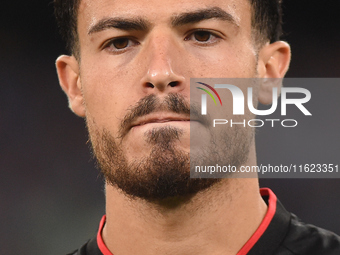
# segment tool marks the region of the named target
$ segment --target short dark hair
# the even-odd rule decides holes
[[[269,41],[271,43],[279,40],[282,35],[282,8],[281,6],[282,0],[249,0],[252,7],[252,16],[251,23],[254,36],[255,42],[261,45]]]
[[[252,25],[255,42],[259,45],[262,45],[266,42],[270,41],[271,43],[279,40],[282,33],[282,15],[281,0],[249,0],[252,7]],[[79,5],[81,0],[54,0],[54,9],[57,22],[62,37],[66,42],[66,46],[69,53],[79,57],[79,44],[77,28],[77,21]]]
[[[66,48],[69,52],[77,57],[79,56],[79,43],[77,27],[77,23],[79,5],[81,0],[54,0],[54,12],[59,30],[62,38],[66,43]]]

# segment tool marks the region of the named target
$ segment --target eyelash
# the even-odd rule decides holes
[[[195,41],[195,43],[200,45],[201,46],[209,46],[214,44],[217,43],[218,40],[222,37],[213,32],[208,30],[202,29],[198,29],[193,31],[192,31],[186,36],[184,40],[187,41],[191,39],[191,40]],[[209,39],[206,41],[199,41],[195,38],[194,38],[197,33],[206,33],[209,35]],[[213,40],[212,38],[213,36]]]
[[[117,54],[125,52],[128,48],[138,45],[139,45],[139,42],[135,39],[127,37],[118,37],[120,38],[115,38],[111,39],[105,43],[104,44],[102,48],[107,50],[112,53],[116,53]],[[121,49],[117,49],[114,45],[114,43],[118,43],[119,41],[120,40],[124,41],[127,40],[127,46],[126,46]],[[131,45],[132,44],[134,45]],[[109,49],[110,48],[112,49]]]
[[[202,29],[198,29],[193,31],[192,31],[183,39],[186,41],[193,40],[197,44],[201,46],[209,46],[215,44],[222,37],[215,33],[208,30]],[[105,43],[104,44],[102,48],[108,50],[109,52],[117,54],[122,53],[128,50],[128,48],[133,47],[140,44],[136,39],[127,37],[120,37],[118,38],[114,38],[110,40]],[[196,37],[194,36],[198,34],[196,33],[207,33],[205,34],[210,36],[209,37],[206,41],[198,41]],[[116,48],[116,46],[114,46],[114,43],[119,43],[119,39],[120,40],[124,43],[127,39],[127,45],[124,47],[120,49]]]

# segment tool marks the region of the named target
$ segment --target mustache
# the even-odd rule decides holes
[[[200,122],[206,126],[208,126],[208,122],[206,118],[199,114],[199,106],[195,104],[190,105],[184,96],[180,94],[176,93],[170,93],[162,100],[154,94],[151,94],[139,100],[135,105],[128,109],[127,113],[122,120],[120,125],[119,132],[119,138],[123,138],[127,133],[131,127],[133,122],[140,117],[156,112],[162,111],[171,112],[189,117],[190,119],[194,119]]]

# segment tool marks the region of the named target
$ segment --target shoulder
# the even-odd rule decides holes
[[[284,250],[287,252],[281,254],[307,255],[340,255],[340,237],[334,233],[324,229],[314,226],[315,225],[306,224],[301,221],[292,213],[289,229],[280,250]]]
[[[95,238],[93,238],[83,245],[77,250],[76,250],[71,253],[67,254],[68,255],[103,255],[99,249],[97,243],[97,239]]]

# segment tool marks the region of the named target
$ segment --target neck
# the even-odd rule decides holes
[[[103,239],[108,248],[114,255],[127,254],[195,254],[199,255],[212,254],[236,254],[257,229],[265,215],[267,208],[259,193],[258,179],[232,179],[224,179],[209,189],[198,193],[194,196],[179,202],[169,201],[156,204],[137,199],[130,199],[114,186],[106,185],[106,214],[107,220],[103,232]]]

